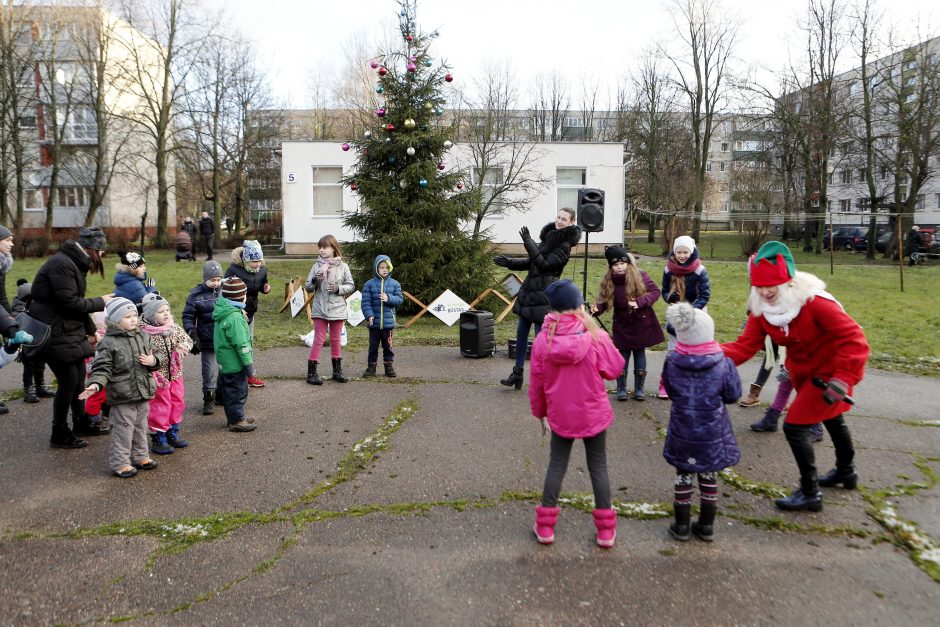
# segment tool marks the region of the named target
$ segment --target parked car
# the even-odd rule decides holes
[[[885,253],[888,246],[891,240],[893,233],[890,231],[886,231],[879,236],[876,240],[875,248],[877,252],[881,253]]]
[[[834,248],[838,250],[859,251],[866,251],[868,243],[867,229],[859,227],[835,227],[832,231],[832,239]],[[830,246],[830,235],[827,231],[823,238],[823,248],[828,250]]]

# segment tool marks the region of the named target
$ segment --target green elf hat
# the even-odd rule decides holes
[[[778,241],[769,241],[762,245],[756,254],[752,255],[748,263],[751,285],[755,287],[767,287],[779,285],[789,281],[796,275],[795,263],[791,252],[786,245]]]

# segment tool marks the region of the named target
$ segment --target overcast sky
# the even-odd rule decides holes
[[[674,39],[674,26],[668,10],[669,0],[418,0],[418,22],[424,31],[439,30],[440,35],[430,49],[432,56],[447,59],[457,80],[478,76],[483,63],[510,59],[521,83],[526,86],[536,73],[558,70],[575,86],[585,77],[611,87],[632,68],[643,50]],[[310,74],[341,69],[343,45],[363,32],[377,41],[383,29],[396,22],[398,6],[394,0],[207,0],[210,5],[222,6],[236,26],[257,42],[263,58],[272,70],[270,76],[277,96],[291,106],[307,105],[307,86]],[[742,68],[776,70],[784,66],[789,56],[796,56],[804,38],[799,25],[807,0],[722,0],[730,13],[737,13],[742,24],[737,52]],[[880,7],[906,40],[915,41],[919,32],[924,39],[940,34],[940,2],[933,0],[880,0]]]

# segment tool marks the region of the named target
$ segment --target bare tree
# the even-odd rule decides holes
[[[468,194],[472,195],[474,208],[474,240],[485,234],[482,225],[485,219],[511,210],[521,212],[527,211],[533,199],[552,180],[543,176],[538,168],[541,153],[535,143],[527,141],[526,130],[522,125],[528,125],[528,119],[520,116],[517,110],[518,100],[517,81],[509,62],[500,65],[490,64],[484,68],[482,78],[475,83],[476,96],[465,94],[463,116],[460,138],[468,145],[469,153]]]
[[[673,15],[676,31],[684,48],[682,53],[666,54],[676,71],[676,80],[688,103],[693,145],[693,167],[697,173],[700,195],[693,206],[692,236],[698,239],[706,184],[706,172],[715,115],[722,106],[730,84],[728,64],[732,57],[738,31],[738,22],[720,7],[718,0],[673,0]]]
[[[193,64],[206,40],[207,28],[196,21],[195,0],[149,0],[145,1],[121,0],[122,16],[131,26],[126,42],[122,40],[125,56],[122,70],[132,79],[132,91],[139,103],[130,118],[140,122],[149,139],[153,153],[152,162],[156,172],[157,210],[156,246],[165,246],[167,241],[168,211],[172,182],[171,158],[176,146],[175,135],[179,130],[175,124]]]
[[[570,99],[567,83],[560,73],[554,72],[550,74],[537,74],[534,80],[532,95],[533,99],[531,109],[533,118],[532,129],[532,139],[536,141],[559,141],[563,139],[562,134],[566,115],[570,106]]]

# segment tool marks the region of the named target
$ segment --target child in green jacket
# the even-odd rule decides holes
[[[245,432],[255,430],[254,419],[245,417],[244,410],[248,395],[248,367],[253,363],[251,337],[245,307],[247,288],[244,282],[237,277],[227,277],[222,281],[221,296],[217,300],[213,311],[215,356],[219,367],[218,392],[222,397],[222,401],[230,431]]]
[[[106,400],[110,406],[111,440],[109,448],[109,466],[112,473],[119,478],[134,477],[139,469],[151,470],[158,464],[149,457],[148,436],[149,401],[155,396],[156,386],[152,373],[161,367],[161,358],[153,354],[150,335],[140,332],[137,308],[129,299],[118,297],[108,303],[105,310],[107,330],[105,336],[98,342],[87,387],[78,397],[83,401],[103,389],[106,391]]]

